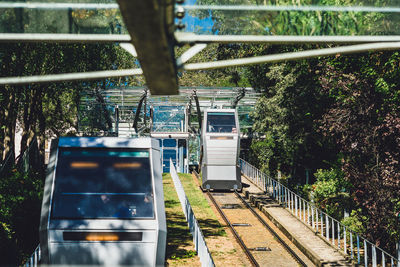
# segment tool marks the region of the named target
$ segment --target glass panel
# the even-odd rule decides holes
[[[159,143],[159,147],[162,148],[162,139],[158,139]]]
[[[186,139],[179,139],[178,142],[178,146],[179,148],[183,147],[183,157],[185,157],[186,159],[187,151],[186,145],[187,143]]]
[[[172,159],[173,164],[176,165],[176,150],[168,149],[164,149],[163,152],[163,172],[165,172],[166,173],[170,171],[170,159]]]
[[[176,147],[176,140],[174,139],[164,139],[163,142],[164,147]]]
[[[234,113],[224,113],[220,112],[222,113],[207,113],[207,132],[225,132],[233,133],[237,132]]]
[[[200,152],[200,138],[197,136],[193,137],[192,136],[189,140],[189,165],[197,165],[199,164]]]
[[[170,164],[169,159],[168,161],[164,161],[163,164],[163,172],[165,173],[169,173],[170,171]]]
[[[117,4],[103,4],[67,3],[53,3],[43,2],[39,4],[29,3],[20,3],[20,7],[14,3],[8,4],[0,1],[0,33],[43,33],[96,34],[126,34],[128,33],[125,27]]]
[[[163,157],[164,161],[168,161],[169,163],[170,157],[174,162],[176,159],[176,150],[168,149],[164,149],[163,152]]]
[[[60,148],[56,171],[56,179],[52,212],[52,217],[56,219],[92,219],[115,218],[154,218],[153,189],[148,151],[139,150],[103,149],[82,149]]]
[[[331,6],[332,1],[297,1],[295,6],[292,1],[263,1],[264,5],[257,5],[258,1],[254,0],[244,1],[236,1],[231,5],[223,5],[226,1],[197,0],[199,1],[189,1],[184,7],[186,15],[181,22],[186,26],[184,31],[200,34],[210,34],[225,35],[229,34],[238,35],[314,35],[318,36],[327,35],[399,35],[400,30],[397,26],[400,19],[399,1],[352,1],[350,5],[348,1],[336,2]]]
[[[184,125],[185,117],[185,108],[182,104],[182,106],[154,106],[153,125],[152,132],[183,132],[182,126]],[[169,101],[167,98],[163,101]]]

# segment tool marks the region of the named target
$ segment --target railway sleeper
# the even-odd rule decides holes
[[[257,247],[253,248],[249,248],[250,251],[271,251],[271,248],[267,247]]]
[[[242,226],[248,227],[249,226],[253,226],[251,224],[245,223],[232,223],[232,226],[238,227],[239,225],[239,227]]]

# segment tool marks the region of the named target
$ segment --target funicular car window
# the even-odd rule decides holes
[[[154,218],[153,188],[148,150],[129,150],[89,148],[85,149],[67,148],[60,148],[57,164],[53,206],[52,207],[52,218],[57,219],[68,218],[72,219],[117,218]]]
[[[237,132],[234,113],[224,112],[215,112],[211,113],[207,113],[207,132],[218,132],[231,133],[235,133]]]

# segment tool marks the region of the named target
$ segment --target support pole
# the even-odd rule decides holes
[[[140,114],[141,109],[143,102],[147,96],[147,89],[146,89],[140,99],[137,107],[133,124],[133,128],[134,128],[136,134],[138,131],[137,126]]]
[[[196,91],[195,89],[193,92],[193,96],[195,100],[196,104],[197,113],[199,126],[199,134],[201,134],[202,123],[202,119],[201,114],[200,106],[198,98]]]

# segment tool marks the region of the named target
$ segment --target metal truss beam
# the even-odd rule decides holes
[[[176,60],[178,68],[180,66],[181,66],[208,46],[206,45],[208,44],[197,44],[190,48],[186,51]]]
[[[0,2],[0,8],[4,9],[6,8],[11,9],[15,8],[36,9],[60,10],[73,9],[84,9],[88,10],[107,9],[118,9],[118,5],[115,3],[74,3],[66,2],[62,3],[46,2],[12,2]]]
[[[206,43],[204,44],[213,43],[221,43],[225,44],[234,43],[257,43],[280,44],[331,44],[335,43],[340,44],[357,44],[364,43],[387,42],[400,42],[400,36],[393,35],[391,36],[305,36],[263,35],[200,35],[192,33],[176,32],[175,37],[178,43]]]
[[[174,28],[174,0],[117,0],[126,26],[132,39],[132,43],[136,50],[146,81],[148,87],[152,95],[171,95],[178,94],[178,87],[177,72],[174,51],[174,40],[173,36]]]
[[[260,5],[185,5],[183,9],[190,10],[208,10],[231,11],[270,11],[281,11],[314,12],[318,11],[321,12],[367,12],[390,13],[400,13],[400,6],[366,6],[344,5],[264,5]]]
[[[279,62],[291,60],[298,60],[310,58],[314,57],[329,56],[343,54],[359,53],[373,51],[396,50],[400,50],[400,42],[390,42],[388,43],[379,43],[363,44],[348,46],[344,46],[332,48],[318,49],[296,52],[286,53],[271,55],[259,56],[248,58],[214,61],[210,62],[194,63],[184,65],[183,68],[185,70],[202,70],[224,68],[229,67],[249,65],[258,64]]]
[[[40,75],[34,76],[8,77],[0,78],[0,85],[17,85],[35,83],[63,82],[73,81],[80,80],[91,80],[109,78],[111,78],[140,75],[143,74],[142,69],[138,68],[139,69],[116,70],[100,71],[77,73],[55,74]]]
[[[131,36],[124,34],[125,35],[117,34],[51,34],[29,33],[0,33],[0,42],[35,42],[58,43],[97,43],[130,42],[131,40]]]

